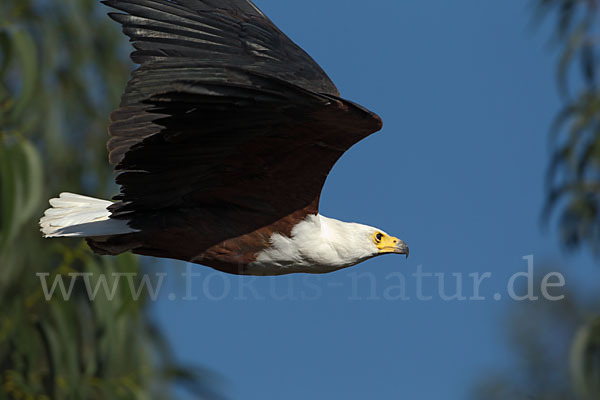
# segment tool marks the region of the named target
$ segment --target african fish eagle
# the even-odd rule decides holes
[[[108,141],[109,161],[115,166],[120,192],[113,202],[67,193],[50,200],[51,207],[39,221],[44,237],[83,237],[96,254],[115,255],[128,251],[142,255],[177,259],[209,266],[228,273],[251,275],[280,275],[292,273],[326,273],[348,267],[382,254],[408,254],[406,243],[374,227],[327,218],[318,213],[319,196],[330,169],[348,148],[383,127],[379,116],[339,96],[339,91],[317,63],[286,36],[250,0],[107,0],[102,3],[120,11],[108,15],[120,24],[136,50],[130,56],[139,67],[133,72],[118,109],[112,113]]]

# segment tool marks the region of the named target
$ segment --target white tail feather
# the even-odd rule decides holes
[[[70,193],[61,193],[59,198],[54,198],[49,201],[52,208],[47,209],[39,222],[43,235],[48,238],[57,237],[94,237],[123,234],[136,232],[136,230],[128,226],[127,221],[123,220],[111,219],[108,208],[113,202]]]

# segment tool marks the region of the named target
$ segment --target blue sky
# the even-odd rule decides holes
[[[377,226],[405,240],[411,248],[411,258],[385,256],[333,274],[260,279],[225,276],[198,265],[190,268],[201,276],[193,279],[195,301],[181,300],[186,288],[175,277],[187,268],[185,263],[166,262],[176,301],[162,295],[152,310],[181,362],[206,365],[225,377],[224,391],[233,399],[451,399],[464,399],[472,385],[490,369],[501,368],[509,362],[504,337],[503,316],[519,303],[506,299],[506,285],[511,275],[527,269],[523,256],[534,254],[536,269],[549,264],[564,273],[568,284],[584,286],[586,278],[600,275],[590,256],[565,254],[558,245],[555,229],[541,230],[540,213],[544,200],[544,174],[548,159],[548,128],[561,103],[554,85],[556,53],[549,44],[552,23],[533,30],[530,3],[516,0],[410,1],[370,0],[280,2],[274,0],[256,0],[256,4],[325,69],[345,97],[376,111],[384,120],[384,129],[356,146],[336,165],[325,186],[320,209],[325,216]],[[430,301],[417,301],[414,274],[418,267],[433,273],[462,273],[468,286],[467,274],[491,272],[492,276],[481,286],[485,301],[444,301],[436,296]],[[408,301],[385,299],[399,272],[405,276]],[[437,294],[437,281],[429,279],[422,290],[429,294]],[[503,294],[502,301],[492,300],[495,293]]]

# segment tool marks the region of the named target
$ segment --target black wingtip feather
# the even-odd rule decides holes
[[[112,19],[117,22],[121,24],[125,24],[127,22],[127,18],[131,17],[128,14],[116,12],[109,12],[107,15]]]

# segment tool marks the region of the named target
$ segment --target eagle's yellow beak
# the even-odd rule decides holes
[[[409,249],[407,245],[401,240],[395,237],[386,234],[382,232],[376,232],[373,238],[376,245],[379,250],[379,254],[404,254],[408,258],[409,253]]]
[[[402,241],[398,239],[397,238],[398,242],[394,248],[394,250],[393,252],[397,254],[404,254],[408,259],[409,253],[409,249],[407,245]]]

